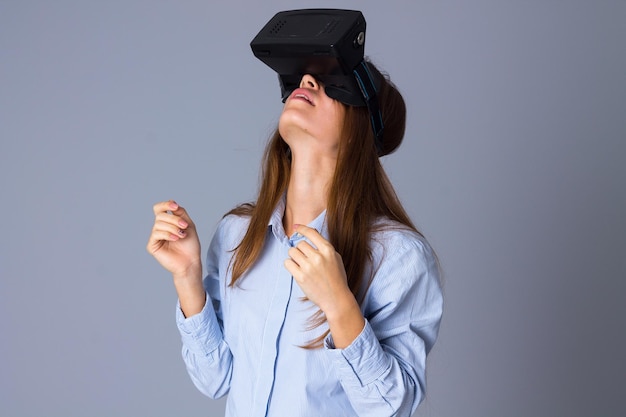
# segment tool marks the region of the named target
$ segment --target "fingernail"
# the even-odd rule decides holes
[[[172,209],[176,209],[178,208],[178,204],[174,201],[172,200],[169,205]]]
[[[181,236],[185,236],[186,232],[184,230],[180,229],[179,228],[178,234]]]
[[[188,227],[188,223],[183,220],[180,220],[178,223],[180,227],[184,228]]]

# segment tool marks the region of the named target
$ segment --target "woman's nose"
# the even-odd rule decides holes
[[[319,87],[319,83],[317,81],[313,76],[309,74],[305,74],[302,78],[300,84],[300,88],[305,88],[316,89]]]

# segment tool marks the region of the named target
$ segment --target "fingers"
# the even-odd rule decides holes
[[[296,225],[295,231],[309,239],[316,249],[321,252],[326,253],[332,250],[334,253],[334,249],[330,243],[315,229],[307,226],[301,225]]]
[[[168,200],[168,201],[161,202],[154,204],[153,209],[154,214],[156,215],[159,213],[170,211],[178,210],[179,208],[178,204],[176,202],[172,200]]]
[[[153,211],[155,215],[155,221],[164,221],[164,222],[178,225],[183,231],[194,226],[193,222],[185,209],[172,200],[168,201],[158,203],[153,206]]]
[[[299,273],[299,265],[295,262],[294,262],[292,258],[289,258],[284,261],[284,266],[287,270],[292,276],[297,277]]]
[[[153,211],[156,216],[161,213],[165,213],[172,214],[181,218],[185,220],[189,224],[193,224],[191,219],[187,212],[183,207],[178,205],[174,200],[167,201],[158,203],[153,206]]]
[[[174,242],[184,238],[193,230],[194,225],[185,209],[172,200],[156,203],[153,207],[153,211],[155,215],[155,219],[154,223],[147,247],[149,252],[153,252],[162,246],[163,241],[167,241]]]
[[[306,260],[307,260],[307,256],[297,247],[293,247],[289,249],[288,253],[289,257],[293,262],[299,266],[303,265]]]
[[[167,226],[161,223],[155,223],[152,230],[146,246],[147,251],[151,254],[153,254],[163,247],[166,242],[175,242],[187,236],[186,231],[179,229],[172,228],[171,226]]]
[[[154,224],[153,229],[153,236],[157,238],[161,238],[169,240],[177,240],[180,238],[184,238],[187,234],[187,227],[177,224],[173,222],[169,221],[170,219],[161,220],[160,221],[158,217]],[[174,216],[169,215],[170,218]]]
[[[312,268],[318,268],[324,261],[324,256],[306,241],[302,241],[295,247],[290,248],[288,252],[289,258],[288,260],[299,269],[305,270],[309,270]]]
[[[295,249],[303,254],[307,257],[313,256],[317,251],[315,247],[314,247],[306,241],[302,239],[302,241],[298,243],[295,247],[291,248],[293,250]]]

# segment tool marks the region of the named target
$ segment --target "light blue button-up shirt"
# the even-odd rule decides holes
[[[286,236],[282,225],[284,199],[276,209],[269,223],[263,252],[252,268],[232,287],[228,286],[230,279],[229,262],[248,226],[248,219],[230,215],[220,222],[208,251],[204,284],[207,291],[207,302],[201,313],[186,319],[177,307],[177,322],[183,342],[182,354],[190,377],[199,390],[213,399],[228,394],[226,417],[287,416],[373,416],[410,416],[424,396],[426,356],[436,340],[442,313],[442,296],[436,260],[427,242],[414,232],[395,224],[375,233],[371,242],[373,261],[365,272],[374,276],[361,307],[366,323],[360,335],[346,349],[334,349],[332,334],[326,338],[324,347],[319,349],[301,348],[329,328],[325,325],[310,330],[310,317],[319,308],[310,302],[303,300],[304,294],[284,266],[289,248],[296,245],[301,235]],[[324,212],[308,226],[316,229],[328,240]]]

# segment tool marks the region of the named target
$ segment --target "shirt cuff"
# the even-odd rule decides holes
[[[378,379],[391,365],[391,360],[381,346],[368,321],[366,320],[364,329],[350,345],[343,349],[335,349],[331,334],[325,340],[325,347],[332,358],[338,372],[340,380],[344,382],[358,384],[362,386],[368,385]]]
[[[180,306],[180,301],[177,301],[176,314],[176,320],[183,345],[196,354],[206,356],[218,348],[223,338],[222,331],[212,305],[210,296],[207,293],[205,305],[200,313],[186,318],[183,313]]]

